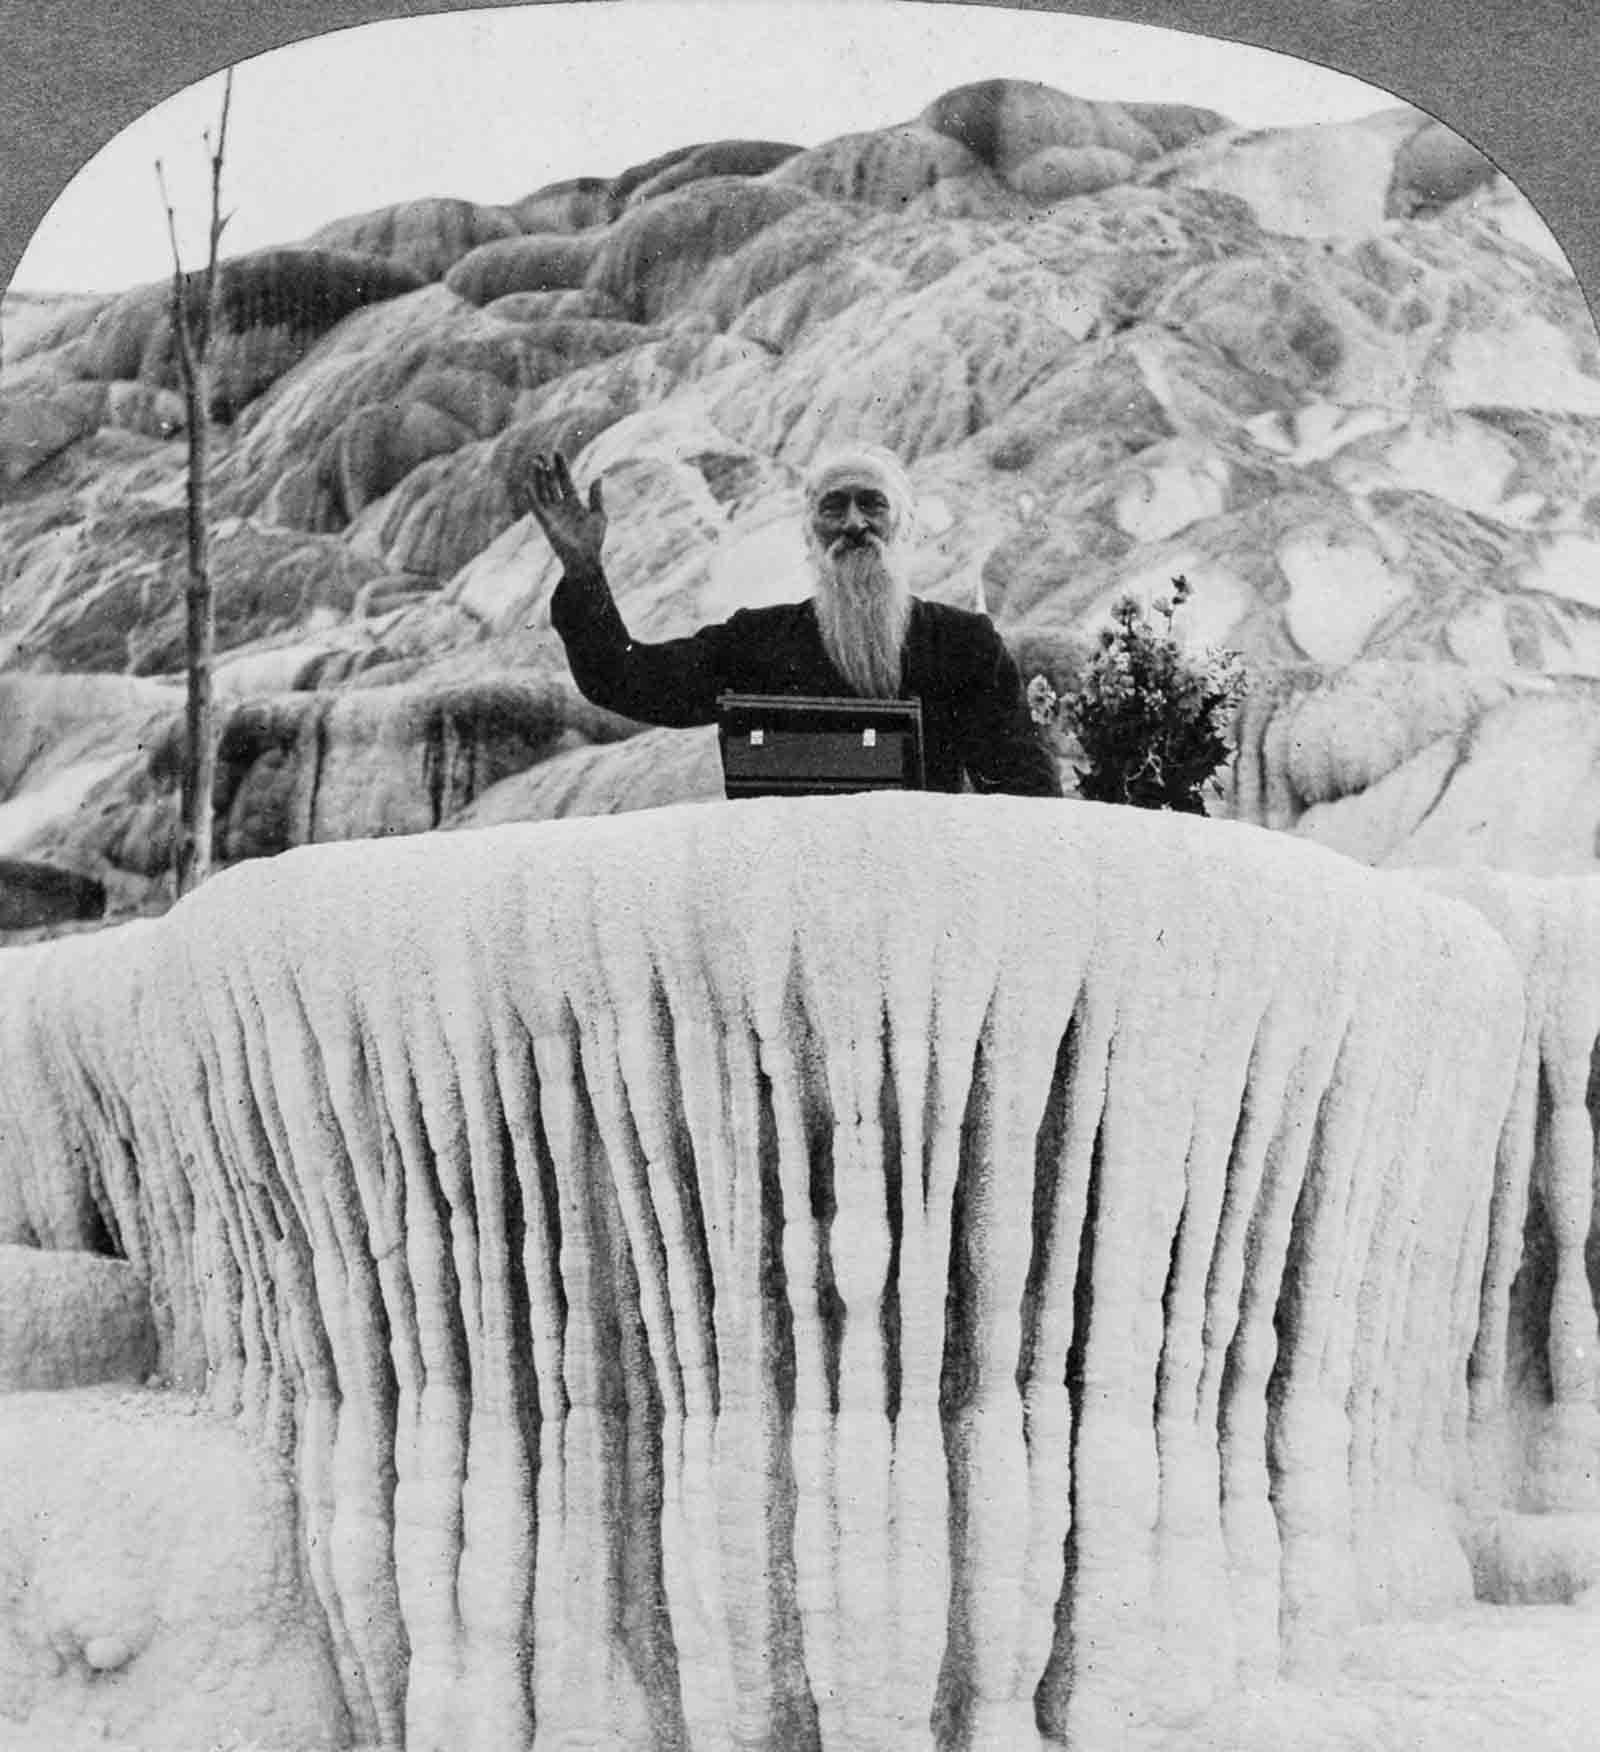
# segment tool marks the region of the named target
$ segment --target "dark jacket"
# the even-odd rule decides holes
[[[562,638],[578,688],[594,703],[645,723],[682,727],[715,722],[718,696],[725,692],[843,697],[854,693],[827,656],[810,601],[742,610],[689,636],[652,644],[631,640],[601,569],[564,575],[551,600],[551,620]],[[987,616],[914,598],[906,637],[901,693],[921,701],[926,784],[930,790],[958,791],[965,771],[976,790],[1040,796],[1061,796],[1058,771],[1029,714],[1016,664]]]

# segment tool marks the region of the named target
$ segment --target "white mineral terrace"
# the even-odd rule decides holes
[[[1436,1624],[1464,1651],[1483,1612],[1556,1648],[1592,1620],[1569,1602],[1599,1576],[1589,1078],[1600,1021],[1600,906],[1591,883],[1384,876],[1290,838],[1238,825],[1055,802],[921,796],[721,805],[296,852],[221,876],[162,920],[0,953],[0,1614],[0,1733],[202,1750],[233,1734],[273,1752],[356,1745],[415,1752],[981,1749],[1424,1744],[1366,1727],[1329,1739],[1284,1698],[1360,1696],[1351,1649],[1373,1670]],[[1568,1745],[1535,1735],[1513,1715],[1493,1745]]]

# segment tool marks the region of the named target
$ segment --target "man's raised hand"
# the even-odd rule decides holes
[[[560,451],[534,456],[528,483],[518,483],[513,497],[518,509],[533,515],[566,571],[598,570],[607,526],[600,481],[597,477],[591,484],[587,504],[577,488],[564,455]]]

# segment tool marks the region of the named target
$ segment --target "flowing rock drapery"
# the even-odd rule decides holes
[[[294,853],[227,873],[161,920],[0,956],[0,1243],[119,1253],[148,1278],[162,1375],[240,1425],[292,1474],[305,1561],[358,1743],[409,1747],[927,1747],[1105,1744],[1117,1724],[1179,1722],[1240,1685],[1307,1673],[1356,1623],[1472,1598],[1463,1522],[1498,1487],[1474,1423],[1497,1413],[1469,1372],[1502,1366],[1527,1201],[1528,1151],[1497,1149],[1525,1066],[1523,977],[1499,930],[1461,901],[1256,828],[1002,798],[871,797],[696,808]],[[1556,1301],[1572,1319],[1571,1213],[1558,1198]]]

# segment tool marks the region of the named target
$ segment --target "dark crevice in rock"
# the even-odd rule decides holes
[[[1063,1577],[1056,1603],[1051,1652],[1034,1697],[1036,1719],[1041,1733],[1065,1741],[1069,1702],[1076,1676],[1080,1609],[1078,1580],[1081,1527],[1080,1483],[1081,1479],[1080,1446],[1086,1396],[1087,1359],[1094,1302],[1096,1267],[1095,1256],[1102,1188],[1106,1168],[1103,1114],[1093,1144],[1073,1282],[1073,1327],[1065,1367],[1071,1445],[1068,1530],[1063,1545]]]

